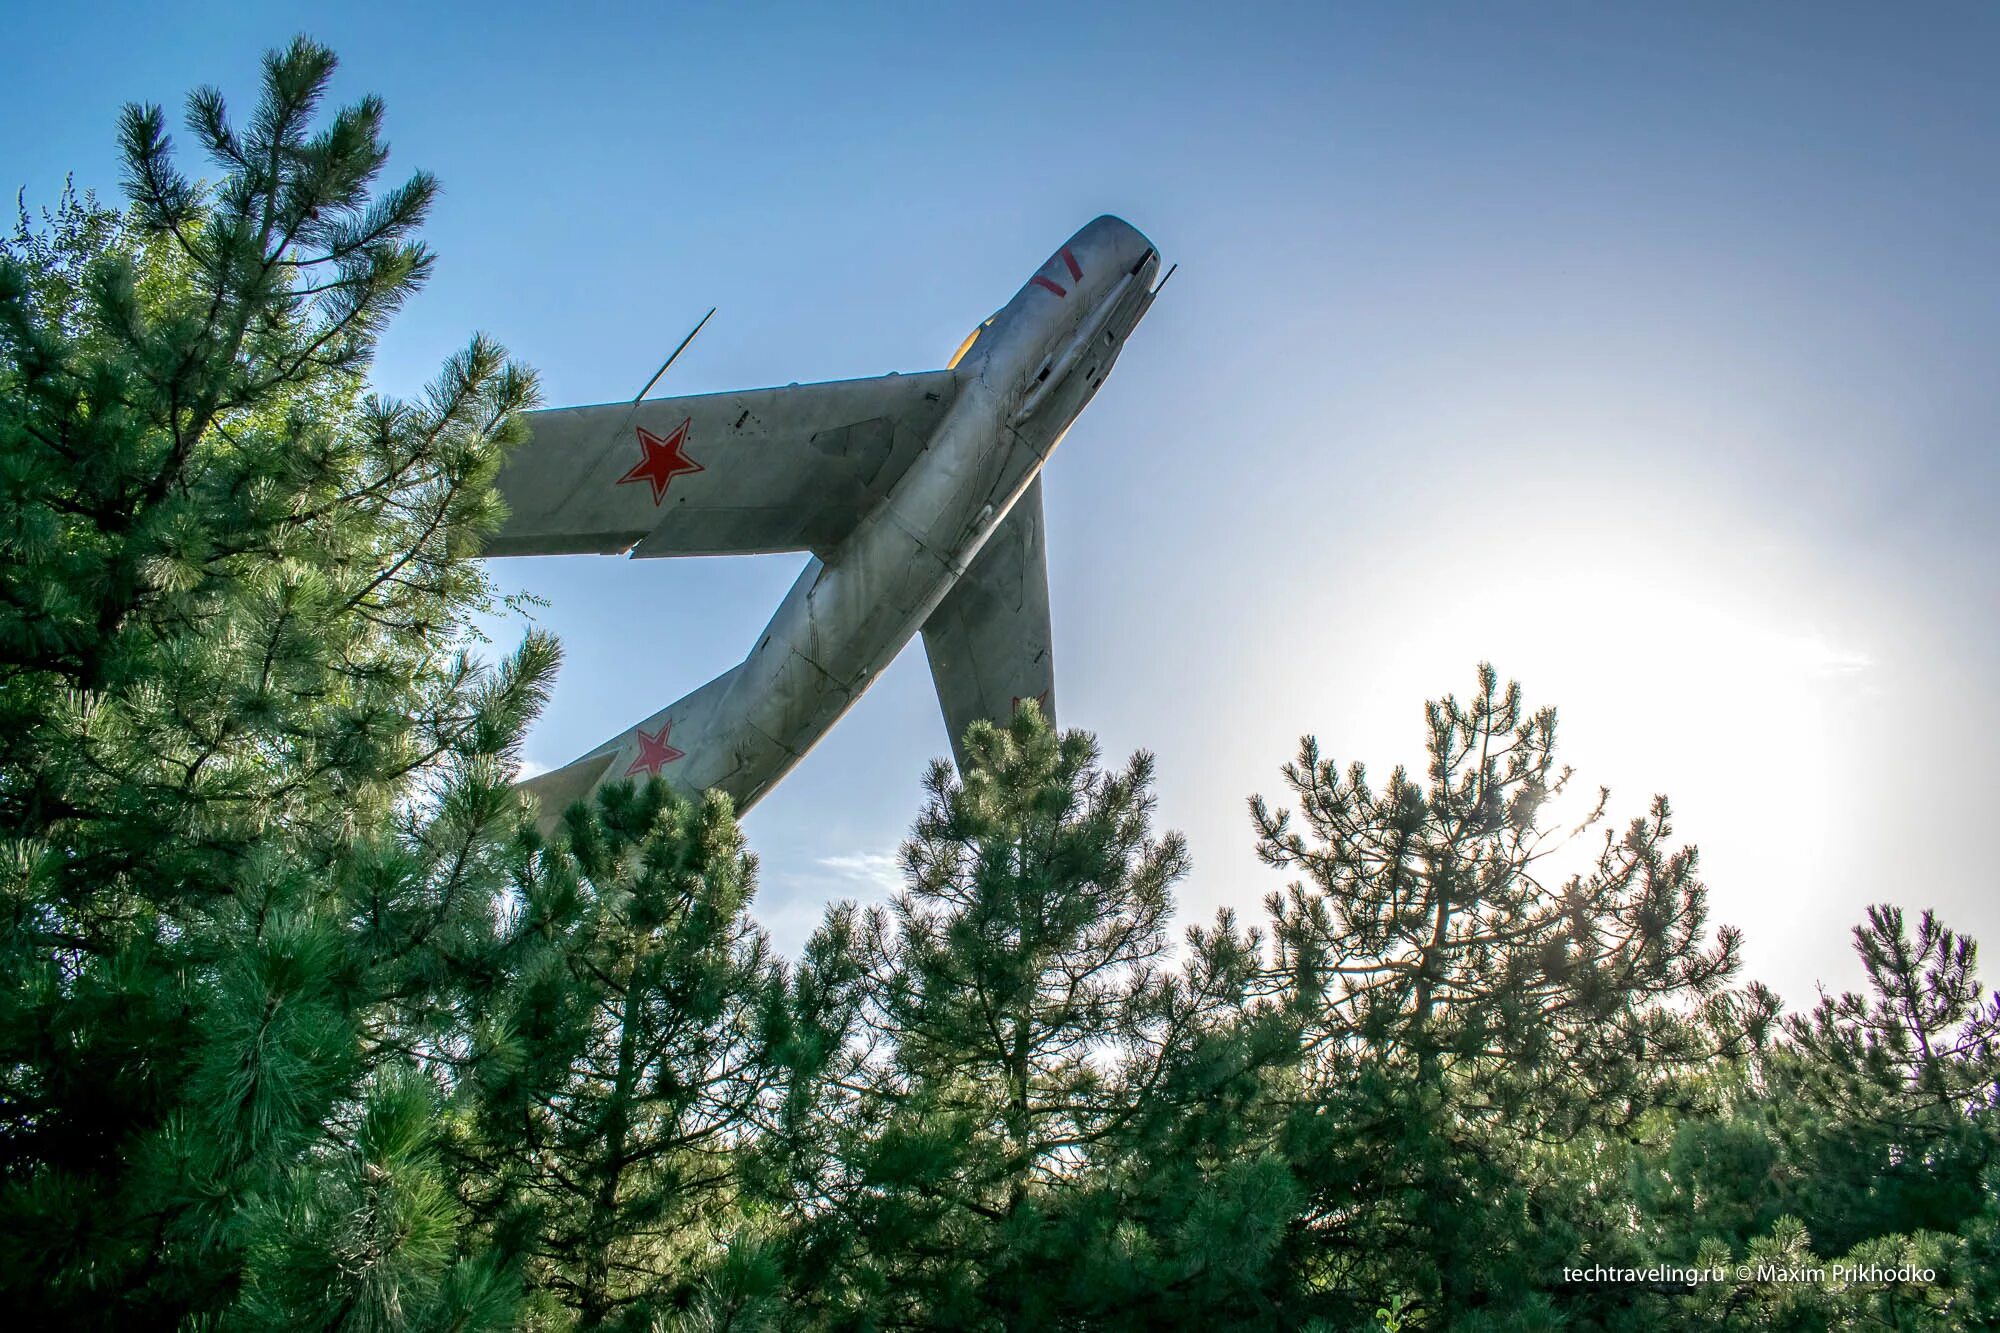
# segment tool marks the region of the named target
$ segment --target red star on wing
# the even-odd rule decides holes
[[[662,766],[685,757],[683,751],[670,745],[668,739],[672,723],[670,719],[663,723],[656,734],[650,734],[641,729],[636,732],[641,750],[624,775],[629,777],[643,772],[657,776]]]
[[[663,439],[643,427],[636,427],[643,458],[616,482],[621,485],[641,481],[650,482],[654,504],[661,503],[673,478],[677,475],[705,470],[703,466],[690,458],[684,450],[691,422],[688,417]]]

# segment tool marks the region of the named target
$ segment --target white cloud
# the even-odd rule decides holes
[[[759,894],[756,915],[780,951],[795,957],[822,920],[829,905],[846,899],[866,907],[882,901],[904,886],[894,851],[873,851],[813,858],[809,869],[789,871],[767,877]]]
[[[867,852],[849,855],[840,855],[820,858],[817,864],[841,879],[854,882],[878,893],[889,893],[901,887],[903,882],[898,855],[887,852]]]

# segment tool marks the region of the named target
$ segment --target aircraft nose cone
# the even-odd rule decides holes
[[[1079,230],[1074,239],[1075,243],[1132,246],[1151,249],[1151,244],[1144,234],[1123,219],[1115,215],[1105,214],[1094,219]]]
[[[1129,223],[1117,216],[1106,214],[1094,219],[1077,232],[1070,242],[1070,248],[1077,254],[1089,253],[1100,258],[1108,269],[1120,273],[1133,269],[1155,250],[1148,238]]]
[[[1093,219],[1077,232],[1077,239],[1089,239],[1102,236],[1126,238],[1144,242],[1147,238],[1128,222],[1116,215],[1104,214]]]

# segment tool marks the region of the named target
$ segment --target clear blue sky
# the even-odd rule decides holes
[[[1807,1001],[1814,979],[1856,984],[1845,933],[1871,900],[1932,907],[1990,941],[1989,981],[2000,978],[1993,739],[2000,730],[2000,466],[2000,10],[1981,5],[615,6],[36,6],[10,15],[0,119],[0,182],[48,201],[66,173],[113,195],[116,109],[213,81],[248,108],[259,53],[303,28],[341,53],[340,94],[382,93],[398,167],[439,173],[438,277],[385,342],[379,382],[409,392],[476,327],[540,368],[552,405],[629,397],[710,303],[722,311],[667,382],[683,393],[933,367],[1078,224],[1108,210],[1143,228],[1181,272],[1051,466],[1046,486],[1063,721],[1095,730],[1111,757],[1144,745],[1159,754],[1163,819],[1193,839],[1185,913],[1256,906],[1278,880],[1255,863],[1241,802],[1276,781],[1301,732],[1382,769],[1417,754],[1423,698],[1467,683],[1482,656],[1563,709],[1569,759],[1628,813],[1665,789],[1703,855],[1717,917],[1748,929],[1750,972]],[[559,764],[739,659],[799,564],[798,559],[514,562],[501,577],[547,596],[569,660],[529,757]],[[948,744],[915,647],[747,823],[765,865],[762,915],[791,946],[832,896],[871,896],[916,807],[922,766]]]

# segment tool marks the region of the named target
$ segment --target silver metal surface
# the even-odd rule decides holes
[[[1004,723],[1029,698],[1054,720],[1053,670],[1039,469],[1096,391],[1153,297],[1159,258],[1145,236],[1108,215],[1077,231],[973,337],[949,370],[531,413],[532,436],[504,468],[497,483],[512,512],[487,554],[627,553],[639,557],[810,550],[812,557],[743,663],[563,767],[521,784],[540,799],[545,820],[605,782],[657,773],[690,793],[718,787],[746,810],[807,752],[920,630],[958,761],[965,729],[981,717]]]

